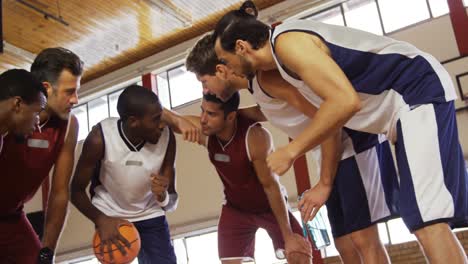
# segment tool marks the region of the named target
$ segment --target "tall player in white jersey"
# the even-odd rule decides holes
[[[341,139],[338,143],[343,150],[341,157],[335,157],[334,142],[330,145],[322,144],[322,149],[314,150],[314,156],[321,160],[320,180],[309,192],[314,195],[307,195],[308,201],[313,200],[317,210],[326,202],[332,232],[336,246],[344,263],[389,263],[388,256],[384,247],[380,241],[376,224],[397,215],[396,202],[397,198],[394,194],[398,187],[396,173],[389,143],[383,135],[376,135],[344,129],[341,135]],[[257,72],[257,76],[262,79],[262,83],[256,78],[249,83],[247,79],[234,75],[231,70],[219,62],[214,51],[212,34],[207,34],[198,41],[188,55],[186,62],[187,69],[195,73],[198,80],[202,82],[204,93],[224,87],[231,87],[238,90],[248,88],[256,101],[257,106],[240,109],[240,113],[258,122],[267,121],[285,133],[291,138],[296,138],[301,132],[311,122],[314,112],[298,104],[310,105],[306,98],[291,85],[281,78],[278,71]],[[284,91],[292,91],[292,95],[286,97]],[[336,159],[341,159],[336,170],[335,176]],[[325,193],[328,195],[315,195]]]
[[[118,233],[118,226],[128,221],[132,222],[139,231],[141,240],[141,248],[138,258],[139,263],[176,264],[176,258],[170,239],[169,229],[165,216],[166,210],[174,210],[177,205],[177,194],[175,190],[175,174],[174,167],[176,143],[173,133],[168,127],[160,128],[162,111],[157,95],[150,90],[137,85],[133,85],[126,88],[119,97],[117,107],[120,118],[109,118],[102,121],[92,129],[85,141],[72,184],[72,203],[87,217],[94,222],[103,242],[101,246],[110,247],[113,243],[124,253],[125,246],[129,246],[129,242]],[[91,200],[86,193],[86,188],[91,180]]]
[[[453,101],[457,96],[448,74],[436,59],[409,44],[357,30],[310,21],[293,21],[282,24],[273,29],[242,10],[236,10],[229,13],[217,23],[215,49],[218,58],[232,68],[236,74],[252,78],[257,71],[279,70],[283,78],[305,94],[318,110],[314,115],[314,119],[295,140],[286,146],[278,149],[268,157],[268,164],[275,172],[282,174],[290,167],[295,159],[319,144],[344,126],[358,131],[387,134],[395,145],[400,177],[400,212],[408,228],[415,233],[430,263],[464,263],[468,261],[459,242],[449,228],[466,226],[468,217],[467,176],[458,138]],[[224,90],[216,95],[227,98],[232,91]],[[309,211],[310,204],[305,204],[303,211]]]

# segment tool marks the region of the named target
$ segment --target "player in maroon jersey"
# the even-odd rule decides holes
[[[33,75],[25,70],[13,69],[0,74],[0,153],[1,153],[3,142],[3,138],[7,133],[24,134],[29,134],[34,130],[37,124],[39,112],[44,108],[46,101],[46,92],[41,83],[36,80]]]
[[[83,63],[77,55],[64,48],[50,48],[42,51],[35,59],[31,67],[31,73],[42,83],[48,94],[48,101],[44,110],[40,114],[40,120],[39,127],[28,138],[12,134],[7,135],[4,139],[4,151],[0,157],[0,166],[2,170],[2,183],[0,187],[0,246],[0,263],[52,263],[55,249],[65,220],[69,195],[69,184],[74,162],[74,155],[78,132],[78,121],[71,113],[72,107],[78,103],[78,91],[83,70]],[[48,205],[46,209],[44,234],[40,242],[22,210],[24,203],[31,199],[49,173],[54,166]]]
[[[289,263],[310,263],[311,246],[301,235],[302,231],[301,227],[289,210],[286,202],[284,190],[276,175],[269,170],[266,164],[266,157],[273,149],[271,134],[258,123],[238,114],[239,97],[237,93],[226,102],[222,102],[213,95],[204,95],[201,106],[202,112],[200,117],[185,116],[195,124],[200,126],[203,134],[200,138],[200,143],[207,147],[210,160],[215,167],[224,186],[225,202],[222,209],[218,227],[218,246],[219,256],[223,264],[236,264],[246,260],[252,260],[254,256],[255,234],[258,228],[265,228],[272,239],[277,257],[284,258],[284,248]]]

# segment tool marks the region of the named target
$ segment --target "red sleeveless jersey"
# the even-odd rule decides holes
[[[242,211],[254,213],[259,213],[270,212],[271,210],[267,197],[254,169],[253,164],[249,159],[246,136],[250,127],[255,125],[255,121],[246,118],[238,115],[237,120],[237,128],[235,133],[230,141],[226,143],[221,142],[215,135],[208,138],[208,147],[209,157],[212,163],[215,167],[224,186],[224,193],[227,205]]]
[[[57,158],[63,145],[67,127],[68,121],[62,120],[57,117],[52,117],[42,128],[40,132],[36,129],[30,137],[25,138],[9,134],[4,139],[2,152],[0,155],[0,177],[2,184],[0,184],[0,216],[15,214],[21,212],[24,203],[31,199],[49,173]]]

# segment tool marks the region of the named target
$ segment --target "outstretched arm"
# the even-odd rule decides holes
[[[170,127],[173,131],[182,135],[184,140],[191,142],[198,142],[201,135],[199,127],[194,124],[176,112],[168,109],[164,108],[162,114],[161,120]]]
[[[255,106],[251,106],[243,108],[238,109],[238,113],[241,115],[258,122],[263,122],[268,121],[267,119],[261,110],[260,106],[258,105],[253,105]]]

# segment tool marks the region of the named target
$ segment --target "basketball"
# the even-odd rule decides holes
[[[112,263],[107,247],[104,247],[104,253],[105,254],[101,255],[100,247],[101,241],[100,237],[97,231],[95,233],[93,239],[93,249],[97,259],[102,263],[107,264],[124,264],[131,263],[137,256],[139,252],[141,244],[139,233],[133,224],[124,224],[119,227],[119,231],[121,235],[127,239],[131,245],[131,248],[124,247],[127,253],[125,256],[121,253],[119,249],[112,243],[112,249],[113,259]]]

